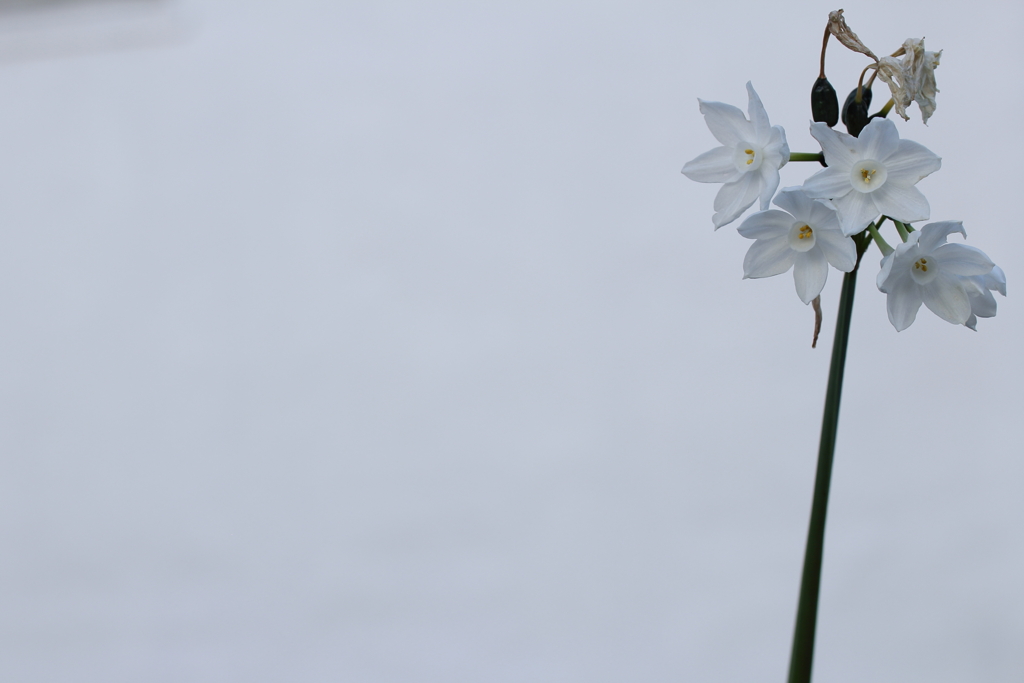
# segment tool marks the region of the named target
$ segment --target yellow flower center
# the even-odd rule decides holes
[[[788,236],[788,241],[789,247],[795,251],[803,253],[808,251],[814,247],[816,243],[816,237],[813,228],[803,221],[797,221],[791,226]]]
[[[744,141],[735,148],[733,160],[737,170],[747,173],[755,171],[762,165],[764,155],[763,150],[756,144],[748,141]]]
[[[887,176],[887,171],[884,165],[875,160],[869,159],[864,159],[855,163],[852,168],[850,178],[853,189],[858,192],[865,193],[869,193],[875,191],[885,183]]]
[[[910,273],[913,280],[920,285],[928,285],[934,278],[938,276],[940,270],[939,265],[931,255],[920,255],[913,263]]]

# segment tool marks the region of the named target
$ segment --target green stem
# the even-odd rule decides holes
[[[894,219],[892,219],[895,226],[901,238],[904,243],[909,239],[909,233],[908,226],[901,222]]]
[[[819,163],[824,161],[824,154],[819,152],[820,153],[790,153],[789,160],[790,162],[798,161],[819,162]]]
[[[804,560],[788,683],[810,683],[811,678],[822,561],[826,513],[838,422],[841,393],[857,273],[861,257],[867,245],[867,240],[858,240],[858,260],[853,270],[844,276],[837,317],[837,322],[826,394],[811,515]]]
[[[894,251],[894,250],[881,236],[877,229],[877,225],[880,225],[885,220],[884,216],[875,223],[869,224],[867,230],[871,237],[875,242],[884,256],[886,256]]]

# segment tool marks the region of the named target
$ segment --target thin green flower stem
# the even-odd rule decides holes
[[[894,251],[894,250],[882,237],[878,231],[877,226],[881,224],[885,219],[885,217],[881,217],[876,223],[869,224],[867,230],[871,238],[877,245],[884,256],[886,256]]]
[[[810,683],[811,679],[822,562],[826,513],[838,422],[841,393],[857,274],[861,257],[869,242],[866,235],[857,240],[858,258],[854,269],[844,276],[837,317],[837,322],[826,394],[811,514],[804,561],[789,673],[788,683]]]
[[[792,162],[797,161],[820,162],[824,162],[824,154],[819,152],[820,153],[790,153],[789,160]]]
[[[901,238],[904,243],[908,241],[909,236],[909,232],[908,227],[903,223],[894,219],[892,219],[895,226]]]

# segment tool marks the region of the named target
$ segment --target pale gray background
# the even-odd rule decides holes
[[[819,349],[809,349],[812,313],[796,299],[791,276],[741,282],[746,241],[732,227],[712,231],[713,187],[680,176],[683,163],[716,144],[698,113],[696,97],[745,105],[748,78],[796,151],[813,151],[807,102],[829,5],[818,2],[504,3],[180,1],[0,12],[0,680],[19,682],[251,681],[432,682],[784,681],[840,277],[834,271],[823,295],[826,320]],[[1007,271],[1010,295],[976,333],[946,324],[925,310],[906,333],[893,331],[874,283],[878,252],[869,253],[859,280],[826,546],[816,682],[1017,682],[1024,679],[1024,466],[1021,456],[1022,133],[1021,4],[920,2],[847,5],[850,25],[880,53],[920,35],[943,53],[938,111],[927,128],[916,118],[899,129],[943,157],[943,170],[922,182],[935,220],[964,219],[970,239]],[[844,95],[867,60],[832,46],[829,75]],[[799,184],[816,166],[795,163],[783,169],[783,185]]]

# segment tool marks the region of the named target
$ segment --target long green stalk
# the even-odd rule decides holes
[[[866,244],[858,242],[858,262],[854,269],[844,276],[839,305],[825,403],[812,508],[803,568],[788,683],[807,683],[811,681],[826,515],[837,429],[842,385],[857,275],[861,255]]]

